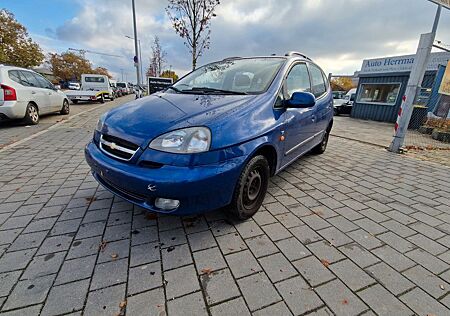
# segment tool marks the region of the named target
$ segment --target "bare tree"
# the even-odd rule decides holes
[[[197,59],[203,54],[204,50],[209,49],[210,45],[210,36],[211,32],[210,27],[211,19],[217,15],[214,12],[216,8],[221,2],[218,0],[168,0],[169,4],[166,9],[168,15],[177,34],[184,39],[184,42],[192,55],[192,68],[196,69]]]
[[[152,46],[152,55],[150,58],[150,63],[149,67],[147,71],[147,76],[158,77],[161,75],[166,59],[167,54],[162,47],[158,36],[154,36],[154,42]]]

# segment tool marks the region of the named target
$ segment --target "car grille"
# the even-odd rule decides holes
[[[130,161],[139,148],[139,146],[128,141],[109,135],[103,134],[100,138],[100,149],[105,153],[110,156],[120,160],[126,161]]]

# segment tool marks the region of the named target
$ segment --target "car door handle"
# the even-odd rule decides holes
[[[36,94],[36,92],[35,91],[31,91],[31,94]]]

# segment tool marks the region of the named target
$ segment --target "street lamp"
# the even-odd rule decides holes
[[[142,63],[141,46],[139,38],[138,41],[139,57],[140,69],[141,75],[141,79],[142,83],[144,83],[143,76]],[[134,40],[134,38],[130,36],[126,35],[125,36],[125,37],[130,39]]]
[[[136,67],[137,82],[138,88],[139,86],[138,91],[136,95],[136,99],[140,97],[140,87],[141,83],[140,72],[140,65],[141,61],[138,59],[141,59],[137,57],[139,52],[138,49],[138,42],[137,37],[138,39],[137,32],[136,18],[135,7],[135,0],[132,0],[132,6],[133,22],[134,34],[135,54],[135,63],[137,60]]]

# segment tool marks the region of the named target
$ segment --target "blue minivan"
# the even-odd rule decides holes
[[[291,51],[284,56],[273,56],[238,58],[229,58],[203,66],[193,71],[165,90],[128,103],[109,111],[100,117],[92,141],[86,146],[85,153],[86,159],[96,180],[111,192],[128,201],[151,211],[169,214],[185,215],[204,212],[225,207],[240,219],[247,219],[256,213],[264,200],[270,177],[278,173],[302,155],[309,152],[320,154],[325,151],[333,121],[333,97],[328,80],[321,68],[305,55]]]

